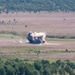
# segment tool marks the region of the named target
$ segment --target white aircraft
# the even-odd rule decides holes
[[[37,44],[41,43],[45,43],[45,39],[46,35],[44,32],[40,32],[38,33],[36,32],[32,33],[34,32],[29,32],[27,36],[27,38],[29,42],[30,43]]]

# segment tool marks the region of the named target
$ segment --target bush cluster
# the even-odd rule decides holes
[[[36,60],[32,63],[30,63],[25,60],[21,60],[17,58],[15,59],[11,60],[13,59],[0,59],[0,75],[69,75],[67,74],[71,75],[75,75],[75,71],[74,73],[75,69],[75,64],[71,62],[68,60],[67,60],[63,62],[60,60],[58,60],[55,62],[50,63],[48,60]]]
[[[0,12],[4,12],[8,13],[10,11],[32,11],[36,12],[43,11],[75,11],[75,0],[0,0]]]

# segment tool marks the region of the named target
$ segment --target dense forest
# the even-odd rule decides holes
[[[59,60],[58,60],[54,62],[50,62],[47,60],[36,60],[32,62],[30,62],[27,60],[22,60],[17,58],[15,59],[10,59],[2,58],[4,59],[0,58],[0,75],[75,75],[75,63],[71,62],[68,60],[63,61]]]
[[[17,11],[15,12],[19,11],[23,11],[23,12],[27,11],[31,12],[32,11],[36,12],[43,11],[62,11],[66,12],[67,10],[67,12],[71,11],[75,11],[75,0],[0,0],[0,12],[6,12],[7,13],[11,11]]]

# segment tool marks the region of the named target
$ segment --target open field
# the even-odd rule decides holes
[[[75,11],[74,13],[72,12],[67,13],[57,12],[59,13],[51,12],[52,13],[45,12],[35,13],[31,12],[33,13],[27,13],[29,12],[24,13],[20,12],[21,13],[12,13],[14,14],[10,13],[6,14],[4,13],[0,14],[0,34],[1,32],[0,37],[0,55],[3,56],[10,56],[17,57],[28,58],[26,57],[36,59],[36,58],[43,59],[62,59],[60,58],[65,59],[75,59],[75,39],[67,39],[51,38],[46,38],[47,40],[48,41],[44,44],[34,45],[36,44],[31,44],[27,43],[26,36],[26,35],[28,31],[39,32],[44,32],[48,34],[46,35],[58,36],[75,37]],[[41,51],[40,52],[40,53],[37,52]],[[12,33],[13,32],[15,33]]]
[[[18,14],[14,13],[13,14],[11,13],[7,14],[9,15],[5,14],[0,14],[0,21],[4,21],[5,23],[4,24],[0,24],[0,31],[4,30],[5,32],[5,30],[10,31],[15,31],[19,33],[31,31],[42,32],[40,31],[45,32],[50,35],[64,35],[71,36],[69,35],[74,36],[75,36],[75,13],[69,12],[71,13],[64,13],[60,12],[56,13],[47,13],[43,12],[45,13],[34,13],[36,14],[32,13],[16,13]]]

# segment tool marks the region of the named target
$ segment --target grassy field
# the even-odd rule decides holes
[[[43,47],[35,46],[1,46],[0,49],[0,56],[4,57],[15,58],[28,59],[33,59],[31,60],[39,59],[43,60],[41,59],[49,59],[47,60],[54,59],[64,59],[62,60],[67,59],[74,60],[75,58],[74,59],[75,55],[75,50],[68,50],[66,49],[62,50],[58,50],[48,49]],[[70,56],[70,57],[69,58],[69,56]]]
[[[17,58],[33,60],[40,59],[40,60],[43,59],[51,60],[53,61],[59,59],[65,60],[67,59],[74,60],[75,54],[75,13],[71,12],[67,13],[60,12],[56,13],[58,12],[53,12],[49,13],[47,12],[31,13],[26,12],[26,13],[21,12],[19,13],[12,13],[14,14],[10,13],[6,14],[4,13],[0,14],[0,56],[2,57],[13,58]],[[48,36],[46,38],[46,43],[44,44],[30,44],[28,43],[26,38],[29,31],[38,32],[45,32]],[[20,42],[21,40],[22,42],[22,43]]]

